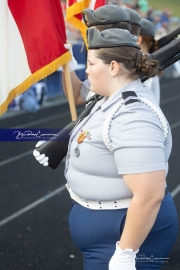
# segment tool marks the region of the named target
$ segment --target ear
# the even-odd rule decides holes
[[[143,41],[142,35],[141,37],[139,34],[137,44],[140,45],[144,42]]]
[[[118,74],[119,74],[120,70],[121,69],[120,64],[113,60],[113,62],[112,60],[109,67],[110,69],[110,76],[114,77],[115,76]]]

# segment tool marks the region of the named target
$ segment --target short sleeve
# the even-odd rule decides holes
[[[113,119],[111,123],[110,129],[109,133],[112,144],[115,161],[119,174],[130,174],[148,172],[160,170],[164,170],[166,168],[165,153],[164,139],[163,135],[163,131],[160,120],[153,110],[146,105],[142,103],[135,103],[125,106],[124,104]]]

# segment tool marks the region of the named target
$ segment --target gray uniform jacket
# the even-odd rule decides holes
[[[102,130],[104,122],[108,115],[121,99],[123,91],[135,91],[137,96],[146,98],[158,107],[158,104],[153,94],[149,88],[143,86],[140,80],[140,78],[114,93],[109,99],[105,97],[97,103],[90,113],[74,130],[70,137],[68,150],[66,158],[65,175],[68,185],[76,195],[84,199],[100,201],[108,201],[132,197],[132,194],[126,185],[122,177],[123,174],[130,174],[148,172],[160,170],[164,170],[168,171],[168,159],[170,155],[172,144],[171,132],[168,124],[168,137],[164,140],[161,122],[153,110],[148,106],[141,102],[137,102],[127,105],[123,104],[112,120],[109,131],[109,135],[114,149],[111,153],[106,147],[102,138]],[[78,136],[82,127],[90,132],[90,137],[86,138],[79,145],[77,141]],[[80,155],[76,158],[75,151],[78,144]]]

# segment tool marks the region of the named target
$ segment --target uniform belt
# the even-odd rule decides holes
[[[132,198],[128,198],[119,200],[111,201],[98,201],[86,200],[77,196],[66,183],[66,187],[69,192],[70,196],[74,201],[83,206],[90,209],[99,210],[107,210],[109,209],[113,210],[119,209],[128,208],[129,205]],[[167,195],[169,191],[167,187],[166,186],[165,193],[164,197],[165,196]]]
[[[129,205],[132,198],[128,198],[119,200],[109,201],[98,201],[86,200],[77,196],[66,183],[67,190],[69,191],[70,195],[70,196],[74,201],[83,206],[90,209],[99,210],[106,210],[110,209],[113,210],[119,209],[128,208]]]

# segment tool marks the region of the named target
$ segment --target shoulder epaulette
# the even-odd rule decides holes
[[[122,96],[124,100],[124,104],[127,105],[135,102],[139,102],[139,100],[135,92],[133,91],[124,91],[126,92],[122,92]]]

